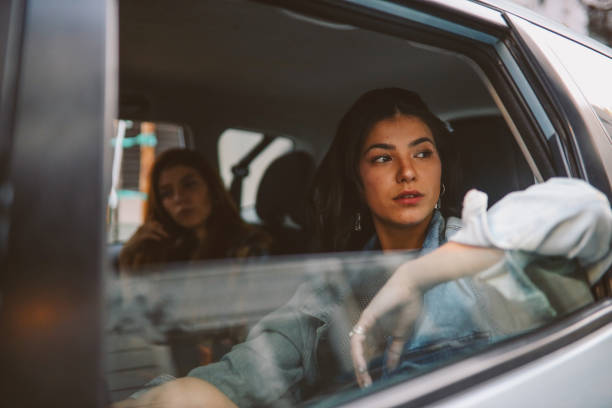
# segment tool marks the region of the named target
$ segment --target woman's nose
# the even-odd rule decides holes
[[[174,202],[179,203],[183,200],[184,196],[184,194],[179,190],[181,189],[177,189],[174,193],[172,197],[172,198]]]
[[[411,160],[402,160],[399,164],[397,175],[397,182],[400,183],[413,181],[416,177],[416,171]]]

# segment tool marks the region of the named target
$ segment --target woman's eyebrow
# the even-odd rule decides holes
[[[181,177],[181,182],[187,181],[191,179],[196,177],[196,175],[192,173],[189,173]]]
[[[428,142],[435,146],[435,144],[433,140],[427,137],[422,137],[413,141],[408,144],[409,147],[412,147],[425,142]]]
[[[386,150],[395,150],[396,146],[391,144],[383,143],[376,143],[371,145],[365,150],[364,154],[373,149],[378,148]],[[413,141],[408,144],[409,147],[413,147],[422,143],[428,142],[435,146],[434,142],[431,138],[427,137],[422,137]]]
[[[378,148],[386,150],[395,150],[395,145],[383,143],[377,143],[369,146],[364,152],[364,154],[373,149]]]

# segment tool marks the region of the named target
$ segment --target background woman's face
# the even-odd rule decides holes
[[[163,207],[174,221],[183,228],[197,228],[203,226],[210,215],[211,211],[211,203],[208,186],[197,170],[191,167],[182,165],[177,165],[165,169],[160,173],[158,190],[160,195],[160,200]]]
[[[397,227],[407,227],[430,221],[433,209],[440,195],[441,162],[431,130],[421,119],[413,116],[399,115],[379,122],[374,126],[364,141],[359,162],[359,170],[366,202],[372,214],[375,224],[384,224]]]

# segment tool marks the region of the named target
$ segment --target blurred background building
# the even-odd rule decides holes
[[[575,31],[592,37],[612,47],[612,0],[515,0],[513,1],[561,23]]]

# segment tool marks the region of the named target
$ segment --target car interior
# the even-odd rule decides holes
[[[119,4],[119,119],[178,124],[186,130],[186,145],[201,152],[216,166],[219,161],[219,139],[226,129],[242,129],[274,137],[283,135],[293,141],[293,150],[277,157],[266,169],[257,190],[255,205],[259,224],[264,226],[282,246],[276,253],[286,255],[306,252],[309,229],[304,217],[307,187],[318,162],[322,159],[334,135],[339,119],[358,96],[367,90],[384,87],[400,87],[418,92],[428,105],[451,129],[462,185],[456,196],[447,196],[460,208],[462,197],[472,187],[489,193],[489,206],[507,193],[531,185],[536,178],[525,157],[519,134],[509,124],[496,90],[481,67],[467,56],[453,49],[423,42],[416,29],[391,34],[328,17],[315,16],[263,2],[243,0],[185,0],[177,3],[166,0],[121,0]],[[115,338],[110,346],[108,369],[114,376],[108,383],[113,400],[124,398],[151,378],[150,372],[174,364],[176,374],[185,374],[191,366],[185,362],[195,341],[193,337],[175,333],[172,337],[172,357],[160,357],[160,347],[145,348],[140,340]],[[227,331],[207,332],[208,337],[230,338],[237,341],[245,337],[244,325]],[[119,355],[128,351],[141,354],[129,368]],[[118,246],[110,246],[111,258],[116,257]],[[241,190],[234,182],[231,193]]]
[[[465,170],[464,191],[473,187],[490,189],[493,203],[504,193],[531,184],[533,179],[491,93],[490,85],[477,65],[464,56],[402,38],[308,16],[281,8],[255,2],[236,0],[218,2],[193,0],[176,7],[163,0],[147,1],[120,1],[120,118],[161,121],[181,124],[190,130],[194,148],[204,153],[212,163],[217,163],[218,140],[224,129],[235,128],[287,136],[295,141],[295,149],[312,154],[316,164],[321,159],[333,137],[339,119],[357,97],[368,89],[395,86],[417,91],[433,111],[453,127],[459,155],[464,165],[472,167],[477,156],[479,165],[490,166],[492,171]],[[283,186],[278,182],[277,191],[266,185],[266,196],[281,198]]]

